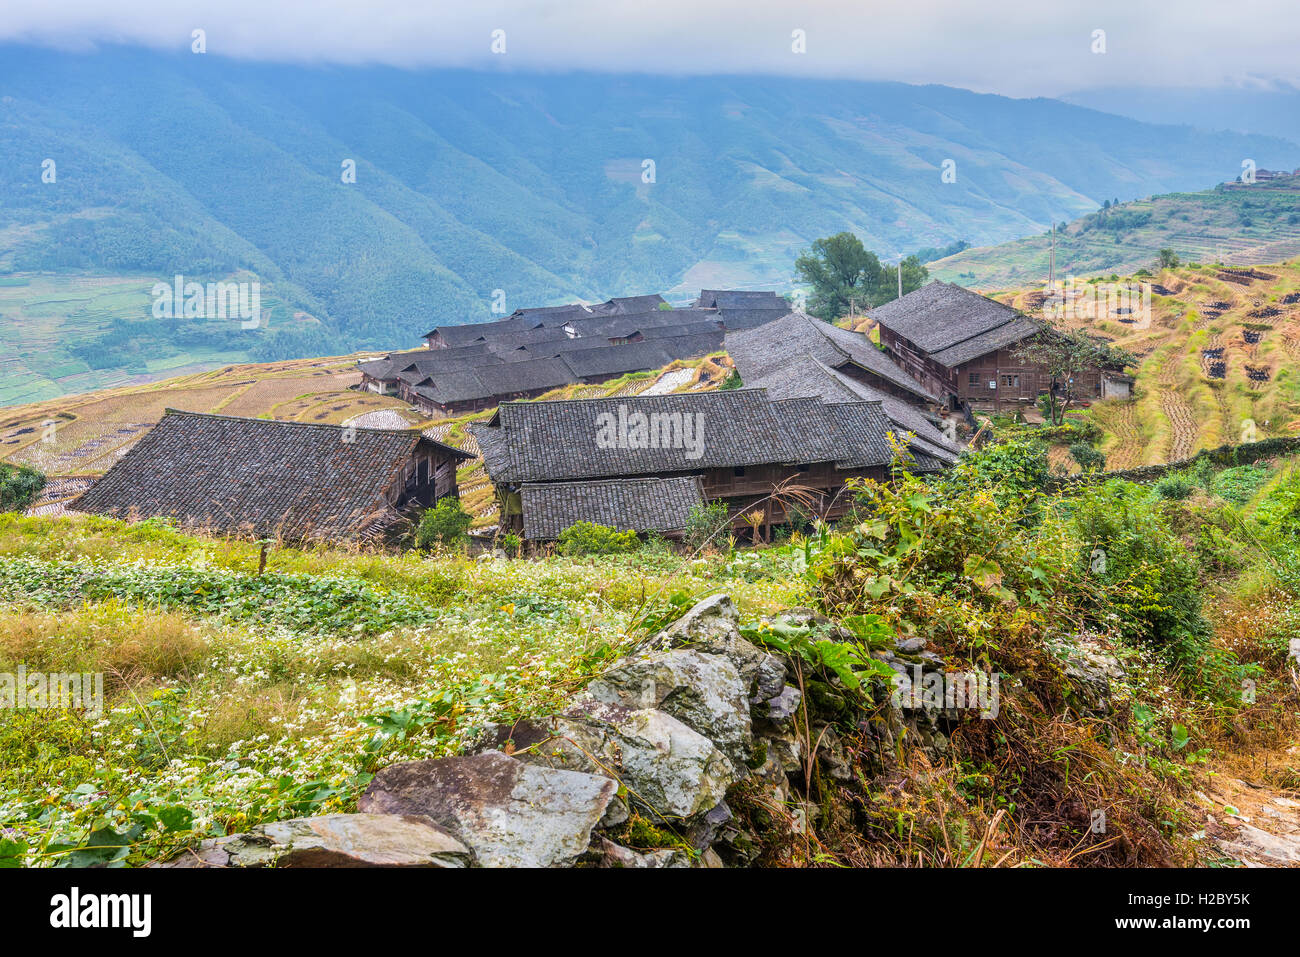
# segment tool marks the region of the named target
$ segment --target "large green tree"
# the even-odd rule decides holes
[[[807,309],[810,314],[826,320],[834,320],[853,312],[858,313],[896,298],[898,293],[898,267],[887,267],[852,233],[843,232],[813,241],[810,251],[799,256],[795,263],[795,270],[799,279],[811,288]],[[901,262],[903,294],[920,288],[928,277],[928,271],[916,256],[909,256]]]

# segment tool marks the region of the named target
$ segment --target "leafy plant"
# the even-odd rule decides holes
[[[563,531],[558,539],[558,549],[561,554],[568,556],[609,555],[630,553],[640,548],[641,542],[635,530],[619,531],[611,527],[584,521],[576,523]]]

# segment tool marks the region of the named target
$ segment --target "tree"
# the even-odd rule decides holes
[[[867,249],[857,237],[850,233],[844,232],[814,241],[811,252],[803,254],[796,260],[795,268],[799,278],[813,288],[808,307],[809,314],[831,321],[846,315],[891,301],[898,297],[898,267],[883,267],[875,254]],[[904,294],[920,288],[928,277],[928,271],[918,256],[912,255],[901,262]]]
[[[883,272],[879,259],[852,233],[842,232],[833,236],[817,239],[812,243],[811,252],[800,255],[795,263],[795,270],[801,280],[812,287],[812,293],[808,300],[808,313],[828,321],[849,314],[851,308],[861,310],[871,304],[871,294],[880,288]]]
[[[1180,263],[1180,259],[1173,249],[1167,247],[1160,249],[1158,256],[1158,262],[1161,269],[1168,269],[1177,267]]]
[[[1046,397],[1047,409],[1052,426],[1063,424],[1065,414],[1075,399],[1077,384],[1085,372],[1098,368],[1121,369],[1133,362],[1135,358],[1121,350],[1111,348],[1081,332],[1068,331],[1047,327],[1039,334],[1028,340],[1015,350],[1017,360],[1027,365],[1038,365],[1053,379]]]

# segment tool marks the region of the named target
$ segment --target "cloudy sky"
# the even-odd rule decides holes
[[[205,29],[209,54],[278,61],[388,64],[401,67],[459,66],[491,69],[635,71],[662,73],[763,73],[940,83],[1017,96],[1053,96],[1079,89],[1116,85],[1211,86],[1300,84],[1300,0],[993,0],[906,0],[889,3],[847,0],[425,0],[5,0],[0,5],[0,39],[87,50],[96,44],[119,42],[186,51],[194,28]],[[491,51],[493,30],[504,30],[505,55]],[[806,53],[793,51],[795,30],[803,31]],[[1096,52],[1095,31],[1104,31],[1104,53]]]

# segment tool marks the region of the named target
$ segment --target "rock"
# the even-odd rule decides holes
[[[925,639],[920,637],[914,637],[905,639],[896,642],[895,646],[898,652],[904,654],[917,654],[925,650],[927,643]]]
[[[160,866],[169,867],[376,867],[468,867],[473,861],[472,851],[446,830],[427,818],[411,815],[360,813],[290,819],[256,826],[245,833],[204,841],[198,848]]]
[[[708,849],[701,854],[699,865],[701,867],[711,869],[720,869],[725,866],[720,857],[714,850]]]
[[[735,766],[710,740],[667,713],[653,709],[632,709],[585,698],[577,701],[562,716],[582,720],[588,727],[603,726],[606,730],[606,746],[599,752],[608,756],[610,765],[617,768],[633,802],[662,817],[689,817],[717,806],[724,799],[727,789],[739,779]]]
[[[1105,715],[1111,711],[1111,681],[1124,675],[1117,659],[1087,645],[1069,649],[1064,666],[1064,672],[1073,692],[1073,704],[1086,714]]]
[[[630,802],[661,817],[688,817],[714,807],[722,801],[728,787],[739,778],[734,765],[712,742],[669,714],[653,709],[634,709],[584,696],[574,701],[564,713],[544,720],[520,722],[512,727],[494,726],[481,746],[497,749],[512,740],[516,759],[530,764],[607,776],[625,785]]]
[[[717,594],[704,599],[664,630],[644,641],[636,651],[666,650],[679,647],[688,647],[702,652],[727,658],[735,667],[751,696],[758,694],[760,683],[773,694],[778,693],[784,682],[784,667],[775,657],[760,649],[741,635],[739,629],[739,613],[732,599],[727,594]]]
[[[802,695],[797,688],[787,685],[782,689],[781,693],[767,700],[765,719],[779,726],[783,726],[798,713]]]
[[[749,760],[752,744],[750,709],[745,687],[735,667],[725,658],[687,649],[679,649],[626,659],[588,685],[585,696],[604,703],[621,705],[633,709],[658,709],[673,716],[714,743],[739,769]]]
[[[603,837],[598,837],[592,849],[592,862],[598,867],[627,868],[684,868],[692,866],[691,858],[686,852],[678,849],[668,848],[639,852],[615,843]]]
[[[713,844],[717,838],[719,830],[733,819],[733,814],[725,802],[697,817],[686,835],[692,847],[702,850]]]
[[[479,864],[486,867],[547,867],[571,865],[589,846],[592,830],[604,816],[617,788],[608,777],[530,765],[496,751],[479,754],[397,764],[379,771],[357,804],[364,812],[425,815],[445,827],[473,849]]]
[[[820,737],[820,742],[817,748],[817,758],[821,766],[830,777],[839,781],[848,781],[853,779],[852,766],[840,736],[833,728],[827,726],[824,730],[816,733],[813,737],[814,742]]]
[[[1223,851],[1248,866],[1272,866],[1300,864],[1300,834],[1276,834],[1256,827],[1248,823],[1242,823],[1228,836],[1216,838],[1216,842]]]

